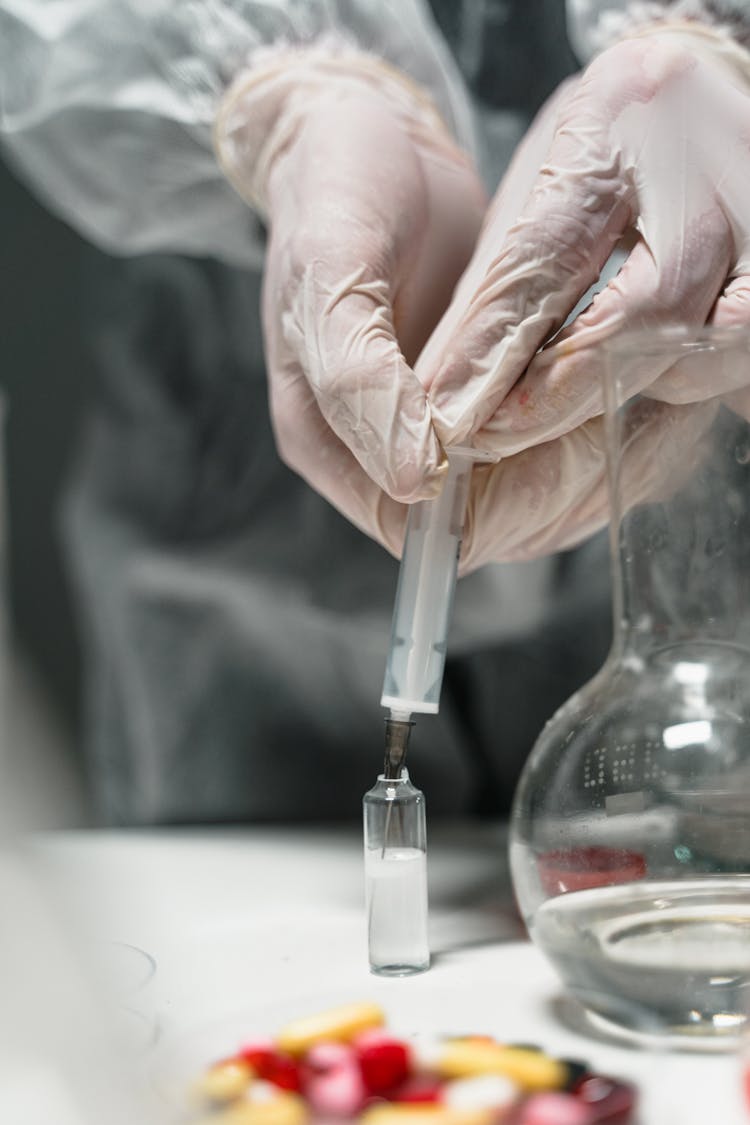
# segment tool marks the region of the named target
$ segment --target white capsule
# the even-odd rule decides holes
[[[276,1101],[280,1095],[280,1091],[279,1087],[270,1082],[263,1080],[255,1080],[249,1089],[248,1094],[248,1098],[254,1102],[265,1102]]]
[[[447,1082],[443,1088],[443,1104],[458,1109],[505,1109],[515,1102],[519,1094],[519,1089],[514,1082],[502,1075],[483,1075]]]
[[[436,1069],[445,1049],[445,1038],[421,1032],[409,1037],[407,1041],[411,1049],[414,1064],[418,1070],[432,1071]]]

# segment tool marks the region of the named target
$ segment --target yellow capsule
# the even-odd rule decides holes
[[[347,1042],[365,1030],[383,1025],[385,1021],[384,1013],[380,1007],[372,1003],[358,1002],[343,1005],[319,1013],[290,1022],[276,1035],[276,1043],[279,1048],[294,1055],[301,1055],[316,1043],[323,1041]]]
[[[217,1119],[217,1125],[304,1125],[308,1117],[308,1109],[303,1099],[296,1094],[280,1091],[278,1095],[272,1098],[259,1100],[246,1099],[236,1102],[224,1110]]]
[[[444,1044],[438,1055],[436,1069],[441,1076],[448,1078],[461,1078],[485,1074],[500,1074],[509,1078],[525,1091],[538,1091],[562,1088],[566,1084],[568,1073],[564,1063],[541,1052],[521,1047],[504,1046],[499,1043],[473,1040],[451,1040]]]
[[[201,1100],[222,1103],[229,1102],[241,1096],[248,1087],[253,1077],[253,1072],[250,1066],[241,1060],[229,1060],[215,1064],[209,1069],[197,1083],[194,1088],[194,1095]]]
[[[495,1109],[487,1107],[470,1109],[460,1109],[438,1104],[426,1104],[393,1102],[377,1104],[365,1110],[359,1117],[359,1125],[488,1125],[497,1119],[497,1113]]]

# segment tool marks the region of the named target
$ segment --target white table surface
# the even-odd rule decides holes
[[[393,1027],[404,1032],[491,1032],[506,1040],[537,1043],[556,1055],[587,1059],[595,1069],[635,1080],[642,1089],[641,1125],[749,1125],[741,1097],[739,1061],[734,1057],[638,1051],[593,1037],[576,1025],[576,1010],[563,1002],[559,981],[542,956],[527,942],[513,906],[502,831],[457,827],[431,829],[429,858],[433,967],[423,975],[395,980],[376,978],[368,972],[365,946],[361,838],[355,830],[270,829],[167,832],[67,832],[39,837],[28,847],[36,869],[43,873],[48,895],[92,950],[104,951],[112,981],[143,1038],[143,1062],[165,1097],[196,1068],[236,1046],[238,1037],[272,1031],[286,1019],[350,999],[372,999],[383,1004]]]

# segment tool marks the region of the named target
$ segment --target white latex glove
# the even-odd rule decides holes
[[[518,154],[492,206],[473,259],[446,314],[420,359],[417,371],[429,391],[436,429],[444,445],[469,443],[507,460],[475,471],[463,565],[467,569],[489,559],[517,558],[570,546],[607,518],[603,497],[604,451],[601,355],[594,346],[618,319],[629,328],[677,322],[750,324],[748,239],[750,235],[750,55],[730,40],[694,24],[656,28],[607,49],[547,106]],[[668,402],[689,402],[734,389],[745,376],[728,367],[717,370],[718,383],[690,364],[651,359],[630,364],[626,384]],[[635,242],[620,273],[546,350],[538,353],[596,279],[616,244],[630,230]],[[653,444],[668,434],[682,441],[701,430],[711,412],[667,409],[656,404],[648,419]],[[636,492],[653,474],[649,466],[632,465]],[[631,454],[649,460],[648,445],[634,440]]]
[[[264,285],[263,315],[272,418],[281,458],[357,525],[400,554],[408,502],[437,494],[447,462],[433,427],[426,395],[410,366],[439,319],[472,252],[487,200],[468,156],[457,148],[426,96],[406,78],[382,62],[358,51],[313,49],[274,53],[228,92],[216,123],[216,146],[223,168],[239,192],[268,218],[270,230]]]

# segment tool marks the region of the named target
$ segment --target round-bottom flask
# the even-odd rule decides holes
[[[750,338],[746,332],[704,330],[697,335],[677,332],[614,338],[606,348],[608,453],[615,618],[615,641],[603,669],[550,720],[532,751],[518,787],[511,819],[511,866],[517,896],[531,935],[595,1022],[632,1037],[670,1037],[682,1046],[733,1046],[750,1016],[750,467]],[[662,396],[634,397],[627,388],[648,369],[665,380]]]
[[[421,972],[429,968],[428,917],[425,802],[423,794],[413,786],[404,767],[399,778],[391,779],[381,775],[363,799],[366,902],[370,971],[382,975],[400,976]]]

